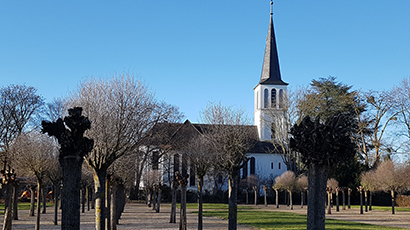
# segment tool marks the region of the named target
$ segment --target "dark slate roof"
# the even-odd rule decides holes
[[[281,78],[280,68],[275,36],[272,13],[271,12],[269,28],[267,37],[264,57],[262,69],[261,78],[259,84],[280,85],[288,85],[288,83],[285,83]]]
[[[166,146],[170,147],[175,150],[177,150],[182,146],[186,145],[192,138],[202,134],[214,126],[209,124],[194,124],[187,120],[183,123],[170,123],[166,122],[157,124],[152,130],[151,135],[154,139],[153,144],[159,146]],[[249,138],[253,138],[257,140],[254,147],[252,147],[249,153],[272,153],[274,149],[273,143],[266,141],[259,141],[258,134],[256,126],[247,125],[242,127],[245,128],[245,132],[249,134]]]

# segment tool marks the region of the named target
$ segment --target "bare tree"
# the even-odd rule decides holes
[[[12,225],[12,209],[13,199],[12,192],[16,182],[15,173],[9,164],[9,151],[10,145],[15,139],[26,128],[28,123],[38,114],[43,103],[43,99],[37,94],[37,90],[33,87],[22,85],[8,85],[10,86],[0,88],[0,150],[3,166],[2,174],[4,179],[10,179],[10,181],[3,181],[3,188],[5,192],[5,216],[3,225],[3,229],[11,229]]]
[[[266,109],[266,115],[265,120],[271,124],[271,134],[273,146],[272,152],[280,153],[283,160],[287,167],[287,169],[295,172],[295,174],[299,174],[300,169],[300,165],[298,159],[298,153],[291,150],[289,146],[290,134],[290,130],[292,126],[296,123],[299,117],[299,111],[296,105],[302,98],[306,90],[305,88],[298,88],[293,91],[289,88],[283,96],[282,105],[281,103],[280,109]]]
[[[376,168],[378,163],[380,162],[380,158],[383,153],[389,151],[389,146],[383,146],[383,138],[385,135],[387,127],[392,123],[390,122],[397,120],[397,116],[401,113],[395,106],[393,94],[391,91],[370,91],[370,92],[363,94],[368,104],[367,114],[371,120],[369,124],[372,134],[370,138],[371,143],[374,148],[373,157],[368,154],[373,152],[366,151],[361,149],[365,159],[365,163],[371,167]]]
[[[301,175],[297,177],[296,182],[296,187],[301,193],[301,208],[303,208],[304,204],[305,191],[307,190],[308,186],[308,179],[306,175]]]
[[[95,198],[96,230],[103,230],[105,227],[105,213],[104,209],[105,205],[105,185],[107,174],[107,170],[113,162],[124,155],[131,154],[147,143],[149,130],[157,123],[166,120],[172,111],[168,110],[155,100],[154,96],[142,82],[127,74],[123,74],[120,76],[115,75],[112,79],[107,80],[103,79],[90,79],[82,83],[75,93],[73,93],[69,100],[69,105],[79,106],[83,107],[85,115],[89,117],[93,122],[93,128],[87,132],[87,136],[93,139],[95,144],[93,150],[85,159],[88,165],[92,167],[94,172]]]
[[[372,208],[372,196],[375,191],[377,191],[378,187],[378,184],[376,172],[375,170],[370,170],[372,171],[363,172],[360,177],[360,181],[365,191],[365,193],[369,192],[369,209],[371,212]],[[364,197],[367,198],[367,195]],[[367,203],[367,201],[364,202]]]
[[[35,176],[37,180],[37,210],[36,229],[40,229],[40,201],[41,201],[40,197],[43,189],[44,181],[46,178],[48,172],[53,163],[54,157],[57,152],[57,148],[53,140],[45,135],[39,133],[35,131],[23,134],[18,137],[13,145],[12,151],[14,160],[13,163],[15,163],[16,167],[22,170],[27,170]]]
[[[295,175],[296,174],[292,171],[286,171],[281,175],[275,178],[275,185],[279,187],[279,188],[288,192],[289,193],[290,207],[292,211],[293,209],[293,191],[295,191],[297,187],[297,181]]]
[[[201,118],[203,123],[211,125],[208,130],[204,130],[204,137],[210,140],[213,145],[214,151],[218,154],[215,158],[219,168],[227,172],[229,180],[229,225],[228,229],[233,230],[237,230],[237,193],[239,182],[239,171],[247,161],[246,154],[255,144],[258,137],[256,130],[253,132],[249,132],[250,128],[248,125],[249,121],[241,110],[235,110],[231,107],[218,104],[214,104],[210,103],[205,110],[202,111]]]
[[[392,214],[396,214],[394,209],[395,205],[395,194],[396,192],[400,193],[408,189],[408,178],[409,176],[408,169],[401,167],[396,166],[391,160],[382,162],[377,168],[376,171],[376,176],[378,183],[378,187],[383,191],[391,193],[392,209]]]
[[[327,214],[331,214],[332,200],[332,195],[338,188],[339,184],[337,180],[333,178],[329,178],[327,182],[327,186],[326,189],[328,197],[328,203]]]

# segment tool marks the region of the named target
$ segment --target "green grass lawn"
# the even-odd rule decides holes
[[[30,208],[30,203],[28,202],[19,202],[18,205],[18,210],[29,210]],[[1,203],[0,206],[0,210],[3,210],[1,211],[0,211],[0,215],[3,215],[4,213],[5,206],[4,203]],[[54,203],[48,202],[47,202],[46,206],[49,207],[54,205]],[[36,208],[36,205],[35,206]]]
[[[285,212],[261,211],[250,207],[238,206],[238,223],[244,224],[258,228],[267,230],[274,229],[284,230],[297,229],[306,229],[307,219],[306,215],[302,215],[293,213]],[[337,230],[351,229],[358,230],[375,230],[402,229],[400,228],[386,227],[380,226],[340,220],[326,219],[326,229]],[[204,216],[213,216],[228,219],[228,204],[204,204]],[[198,204],[187,204],[187,208],[197,208]]]
[[[391,211],[392,210],[391,206],[372,206],[372,210]],[[406,207],[395,207],[395,211],[399,212],[402,211],[410,211],[410,208]],[[351,205],[352,208],[355,208],[360,209],[360,205]],[[363,207],[363,211],[365,209],[364,205]]]

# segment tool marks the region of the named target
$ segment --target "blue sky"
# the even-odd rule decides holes
[[[259,81],[269,20],[270,5],[268,0],[244,1],[191,0],[159,1],[154,0],[84,1],[19,0],[19,1],[0,1],[0,85],[24,84],[36,87],[39,93],[49,101],[56,97],[60,97],[75,89],[85,77],[111,77],[115,73],[128,72],[143,80],[155,93],[157,98],[177,106],[191,121],[196,122],[202,109],[211,101],[246,109],[249,117],[253,118],[253,89]],[[354,89],[375,90],[389,89],[410,75],[410,0],[381,1],[355,0],[334,1],[324,0],[309,1],[303,0],[276,0],[274,4],[274,20],[282,78],[292,86],[307,85],[314,79],[331,75],[346,84],[353,85]]]

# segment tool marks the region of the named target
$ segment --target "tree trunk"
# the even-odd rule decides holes
[[[372,209],[372,192],[370,192],[369,197],[369,211],[373,210]]]
[[[175,181],[173,181],[172,184],[172,190],[171,194],[172,198],[171,213],[170,218],[170,223],[176,223],[176,194],[178,186],[178,183]]]
[[[394,190],[391,190],[391,196],[392,210],[392,214],[395,214],[395,194]]]
[[[85,209],[86,197],[86,186],[83,186],[81,190],[81,199],[82,211],[80,212],[85,213]]]
[[[60,163],[62,168],[63,178],[63,186],[61,196],[62,217],[61,220],[61,230],[80,230],[80,189],[81,173],[83,158],[79,156],[68,155],[64,157],[60,157]]]
[[[199,176],[198,174],[197,178],[198,182],[197,188],[198,186],[198,230],[202,230],[203,228],[203,197],[202,193],[203,181],[203,176]]]
[[[264,205],[267,206],[268,205],[267,202],[267,186],[264,185],[263,187],[264,189]]]
[[[186,210],[186,195],[187,185],[185,184],[181,184],[181,201],[180,218],[180,225],[179,230],[186,230],[187,228]]]
[[[53,189],[54,197],[54,225],[58,225],[58,210],[59,192],[60,188],[59,184],[54,183]]]
[[[111,226],[111,177],[107,177],[105,187],[106,185],[105,192],[105,212],[106,210],[105,214],[104,219],[105,217],[105,224],[106,230],[109,230]]]
[[[39,230],[40,228],[40,221],[41,205],[41,196],[43,192],[42,189],[43,189],[41,185],[42,183],[42,182],[38,180],[37,183],[37,214],[36,219],[35,230]]]
[[[247,189],[245,189],[245,194],[246,198],[245,203],[246,204],[250,203],[248,202],[249,200],[248,195],[249,193]]]
[[[291,190],[288,190],[289,194],[290,209],[293,210],[293,199],[292,195],[293,195]]]
[[[362,190],[359,191],[360,195],[360,214],[363,214],[363,199]]]
[[[327,210],[327,214],[331,214],[331,192],[327,192],[328,203]]]
[[[342,210],[346,210],[345,199],[345,192],[343,188],[342,193],[342,201],[343,205],[342,203],[343,207],[342,205]]]
[[[368,212],[368,203],[367,190],[364,190],[364,194],[365,200],[364,199],[365,205],[365,212]]]
[[[339,191],[337,188],[336,193],[336,211],[339,212],[340,211],[339,206]]]
[[[111,190],[111,203],[110,207],[111,211],[110,210],[111,226],[110,230],[117,230],[117,216],[118,216],[117,212],[118,198],[117,200],[118,196],[117,195],[118,189],[117,185],[114,183]]]
[[[352,189],[348,188],[348,209],[351,209],[351,190]]]
[[[327,173],[326,169],[317,165],[311,164],[313,165],[309,165],[308,174],[308,201],[307,224],[307,230],[325,230],[325,209],[326,193],[327,177]]]
[[[229,208],[228,225],[228,229],[231,230],[236,230],[237,228],[237,192],[239,180],[239,176],[237,171],[231,173],[229,176],[229,197],[228,195],[229,203]],[[255,193],[256,195],[256,190]]]
[[[5,192],[4,196],[5,202],[5,209],[3,226],[3,230],[11,230],[12,228],[12,202],[13,204],[12,197],[13,197],[12,194],[13,186],[10,181],[7,183],[3,184],[3,188]]]
[[[95,193],[94,197],[95,199],[94,206],[95,204],[95,229],[98,230],[105,230],[105,212],[106,214],[105,207],[105,194],[106,174],[106,170],[101,170],[97,172],[93,172],[94,177]]]
[[[161,187],[159,184],[157,192],[157,201],[156,212],[159,213],[160,211],[161,197],[162,189],[161,191]]]
[[[301,207],[303,210],[304,204],[304,192],[302,189],[301,194]]]
[[[41,195],[42,199],[41,198],[42,202],[42,214],[45,214],[46,212],[46,202],[47,204],[46,196],[47,192],[46,194],[46,188],[43,188],[42,193],[42,197]]]
[[[256,207],[257,203],[257,187],[255,186],[253,187],[254,193],[254,204]]]
[[[34,186],[31,186],[29,187],[31,196],[30,199],[30,205],[29,216],[34,216],[35,214],[35,195]]]
[[[279,194],[278,189],[275,189],[276,196],[275,197],[276,208],[279,208]]]
[[[19,183],[17,180],[14,184],[13,182],[13,220],[18,220],[18,199],[19,187]]]

